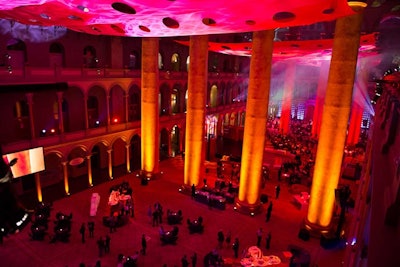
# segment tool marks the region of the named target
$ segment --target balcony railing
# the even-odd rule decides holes
[[[44,68],[25,66],[22,68],[12,68],[8,66],[0,66],[0,85],[24,84],[41,82],[52,83],[70,81],[80,81],[101,79],[108,78],[132,78],[141,79],[141,70],[120,69],[108,68],[70,68],[54,67]],[[165,71],[163,70],[159,72],[160,80],[187,80],[188,76],[188,72]],[[209,79],[234,79],[247,78],[248,74],[236,73],[221,73],[209,72]]]

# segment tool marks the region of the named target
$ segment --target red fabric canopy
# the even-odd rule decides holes
[[[347,0],[289,0],[285,1],[279,0],[263,0],[257,1],[231,0],[227,1],[205,0],[122,0],[115,2],[108,0],[87,1],[65,0],[0,0],[0,17],[29,25],[54,26],[63,26],[76,31],[99,35],[132,36],[160,36],[180,36],[257,31],[261,30],[313,24],[317,22],[334,20],[339,17],[355,14],[348,5]]]

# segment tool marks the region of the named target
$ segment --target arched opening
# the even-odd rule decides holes
[[[20,68],[24,67],[25,62],[27,62],[27,55],[26,46],[24,42],[18,39],[17,39],[11,38],[13,39],[8,40],[6,50],[7,48],[7,53],[5,57],[7,62],[6,63],[7,66],[11,68],[11,72],[13,68]]]
[[[128,68],[134,70],[132,69],[136,69],[140,68],[139,66],[140,62],[139,55],[137,51],[133,50],[129,53],[129,61]]]
[[[177,89],[173,89],[173,91],[171,95],[171,106],[172,114],[180,113],[179,112],[179,91]]]
[[[111,122],[111,124],[115,124],[124,123],[125,121],[125,94],[124,90],[120,87],[118,86],[114,86],[110,91],[109,106]]]
[[[44,171],[40,173],[40,177],[41,185],[42,189],[43,201],[47,203],[50,203],[59,199],[60,197],[65,195],[66,191],[63,180],[63,173],[61,161],[62,160],[59,154],[53,153],[48,153],[44,158],[46,167]],[[68,192],[70,190],[67,188]]]
[[[140,90],[138,86],[134,85],[134,86],[130,88],[129,93],[128,112],[128,119],[129,121],[133,121],[140,120],[141,118],[141,99]]]
[[[23,100],[16,102],[14,108],[14,119],[15,123],[14,128],[15,129],[14,133],[19,140],[24,139],[29,139],[30,137],[30,129],[29,112],[29,108],[27,102]]]
[[[171,58],[171,63],[172,71],[180,71],[180,59],[179,54],[175,53],[174,53]]]
[[[99,127],[101,123],[99,119],[99,106],[98,99],[94,96],[89,96],[87,102],[88,118],[89,124],[89,128]]]
[[[169,151],[170,145],[169,134],[167,130],[168,129],[163,128],[160,133],[160,160],[164,160],[168,158],[169,156]]]
[[[180,153],[180,136],[179,127],[176,125],[174,125],[171,132],[171,156],[174,157]]]
[[[97,66],[98,60],[96,56],[96,51],[94,47],[90,46],[86,46],[83,51],[83,61],[84,67],[89,68],[96,68]]]
[[[64,47],[59,43],[52,43],[49,48],[50,60],[50,67],[63,67],[65,66],[64,55]]]
[[[107,181],[108,181],[108,168],[107,153],[107,149],[105,145],[101,143],[95,145],[92,150],[91,153],[91,163],[92,177],[92,181],[93,185],[95,185],[103,183]]]
[[[131,148],[130,155],[130,160],[131,170],[140,170],[141,168],[141,140],[139,136],[140,135],[134,135],[132,139],[131,140],[131,145],[130,150]]]
[[[113,176],[114,178],[119,177],[120,177],[126,174],[126,148],[125,143],[122,139],[118,138],[113,144],[112,149],[112,165],[113,171],[112,169]]]
[[[217,107],[218,99],[218,89],[216,85],[214,85],[211,87],[210,98],[210,104],[211,108]]]

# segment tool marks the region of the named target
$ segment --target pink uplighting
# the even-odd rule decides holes
[[[179,36],[259,31],[261,30],[313,24],[317,22],[335,20],[336,18],[354,14],[346,0],[299,0],[279,1],[274,0],[252,1],[235,0],[225,1],[205,0],[199,1],[187,0],[171,1],[164,0],[110,1],[106,0],[90,1],[60,0],[0,0],[0,18],[6,19],[27,25],[50,26],[61,26],[76,31],[99,35],[134,36],[140,37],[163,36]]]

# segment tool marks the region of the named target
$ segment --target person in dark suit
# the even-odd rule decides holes
[[[82,224],[79,231],[81,235],[81,242],[84,243],[85,243],[85,234],[86,228],[84,223],[82,223]]]

